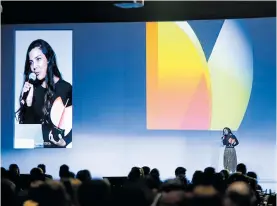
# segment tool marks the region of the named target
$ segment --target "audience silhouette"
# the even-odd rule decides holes
[[[92,179],[90,171],[84,169],[79,171],[76,176],[70,169],[68,165],[61,165],[59,172],[60,180],[53,180],[52,176],[46,173],[46,165],[40,164],[31,170],[29,175],[21,174],[18,165],[11,164],[8,171],[1,167],[2,205],[17,206],[106,206],[114,205],[127,206],[225,206],[252,206],[269,205],[276,206],[276,194],[264,192],[258,182],[256,173],[252,171],[248,171],[245,164],[241,163],[237,165],[237,172],[232,174],[225,170],[218,172],[213,167],[206,167],[203,171],[199,170],[195,171],[190,182],[186,175],[187,169],[181,166],[177,167],[175,171],[175,178],[161,181],[159,169],[155,168],[151,169],[147,166],[139,167],[133,167],[126,178],[126,181],[121,181],[111,184],[109,178],[97,179]]]

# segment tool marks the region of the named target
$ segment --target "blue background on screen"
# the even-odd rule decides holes
[[[84,168],[89,168],[94,176],[109,176],[126,175],[129,169],[135,165],[141,166],[146,165],[160,168],[162,177],[173,176],[175,167],[182,165],[188,168],[188,174],[194,170],[203,168],[210,165],[222,170],[222,156],[220,145],[220,139],[221,133],[217,131],[147,131],[146,126],[146,60],[145,23],[98,23],[96,24],[59,24],[37,25],[2,25],[2,74],[1,78],[2,112],[2,129],[1,133],[2,153],[2,164],[6,167],[13,162],[17,162],[24,172],[29,172],[31,168],[43,162],[48,166],[48,171],[56,177],[58,168],[63,163],[69,164],[74,172]],[[52,149],[50,154],[49,149],[21,150],[13,150],[14,100],[14,40],[15,30],[36,30],[39,29],[73,29],[73,102],[74,107],[73,122],[73,149]],[[272,162],[276,165],[276,22],[276,18],[261,18],[257,19],[245,19],[239,20],[243,29],[247,32],[253,47],[254,59],[253,87],[248,107],[241,125],[236,134],[240,141],[240,145],[237,149],[238,161],[246,163],[251,170],[256,170],[262,179],[275,179],[275,168],[271,170]],[[208,21],[193,21],[189,22],[201,41],[207,42],[204,49],[207,56],[211,53],[213,37],[211,24],[216,30],[223,20],[210,20]],[[258,147],[260,156],[252,157]],[[262,161],[266,165],[261,169]]]

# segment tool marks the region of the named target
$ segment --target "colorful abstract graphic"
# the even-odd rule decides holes
[[[225,20],[218,34],[211,50],[210,56],[204,53],[203,46],[204,42],[201,42],[188,22],[161,22],[147,23],[146,31],[147,67],[147,129],[182,130],[220,130],[227,126],[234,130],[238,129],[242,121],[247,108],[251,92],[253,76],[253,54],[252,47],[242,27],[237,20]]]

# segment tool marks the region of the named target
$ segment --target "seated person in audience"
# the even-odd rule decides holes
[[[156,205],[157,206],[176,206],[184,204],[185,198],[185,194],[183,190],[176,190],[174,189],[167,192],[162,192],[162,193],[159,200]]]
[[[20,191],[22,189],[22,185],[20,177],[20,170],[17,164],[11,164],[9,167],[9,172],[8,170],[9,175],[9,179],[16,185],[16,191]]]
[[[39,206],[43,205],[48,206],[69,206],[71,205],[69,201],[68,196],[65,189],[63,185],[59,182],[51,180],[49,180],[35,187],[30,188],[29,195],[29,200],[28,200],[23,204],[26,206],[31,205],[35,205]]]
[[[5,184],[10,186],[10,188],[14,191],[16,190],[16,186],[9,178],[9,174],[7,170],[5,168],[1,167],[1,182],[5,183]]]
[[[253,180],[252,180],[246,175],[247,169],[245,164],[241,163],[237,165],[236,170],[237,172],[231,175],[230,176],[228,180],[228,184],[230,184],[236,181],[241,181],[245,182],[249,184],[253,183]]]
[[[150,173],[151,169],[147,166],[143,166],[142,168],[144,175],[144,176],[148,176]]]
[[[45,179],[44,173],[43,172],[41,168],[33,168],[30,172],[30,182],[29,187],[23,190],[18,193],[18,200],[21,206],[27,199],[28,201],[29,192],[30,192],[32,188],[36,188],[40,186],[40,185],[44,183]],[[28,203],[30,203],[29,201]]]
[[[138,182],[143,176],[143,172],[141,168],[137,167],[133,167],[129,173],[128,176],[128,181],[131,182]]]
[[[230,174],[229,174],[228,170],[224,170],[226,169],[220,171],[222,172],[220,172],[222,175],[225,181],[226,180],[229,178]]]
[[[60,168],[59,172],[59,176],[61,180],[68,179],[70,178],[70,175],[69,166],[64,164],[65,165],[61,165]]]
[[[184,185],[188,185],[189,183],[186,177],[186,172],[187,170],[183,167],[177,167],[175,170],[175,175],[176,179],[180,179],[183,183]]]
[[[194,187],[200,184],[202,179],[203,172],[199,170],[198,170],[194,172],[192,179],[192,183],[193,187]]]
[[[159,191],[160,187],[160,184],[156,181],[149,175],[144,178],[144,182],[145,186],[149,189],[149,196],[152,200],[152,203],[153,201],[157,195]]]
[[[15,187],[8,181],[3,181],[3,178],[1,181],[1,195],[2,199],[1,202],[1,206],[17,206],[17,197],[15,191]]]
[[[214,168],[212,167],[207,167],[206,169],[205,167],[204,173],[211,175],[214,175],[216,173]]]
[[[247,176],[252,178],[256,180],[256,190],[258,190],[262,191],[262,187],[258,184],[257,175],[255,172],[251,172],[251,171],[247,173]]]
[[[221,173],[217,173],[213,175],[213,185],[217,191],[221,194],[224,194],[227,186],[226,181],[225,182],[223,175]]]
[[[237,173],[242,173],[240,174],[246,175],[247,171],[246,165],[242,163],[241,163],[237,165],[236,169]]]
[[[35,185],[38,183],[36,182],[44,182],[45,180],[45,176],[42,169],[40,168],[33,168],[30,172],[30,176],[31,186],[32,184]]]
[[[201,175],[199,174],[198,184],[194,186],[193,192],[195,196],[206,197],[217,196],[219,192],[216,189],[213,184],[213,177],[209,175],[211,174],[202,173]]]
[[[256,201],[260,201],[260,197],[259,194],[256,189],[256,180],[252,178],[242,174],[243,173],[235,173],[231,175],[228,180],[227,184],[230,185],[237,182],[243,182],[247,184],[251,189],[252,190],[254,195],[255,195]]]
[[[110,205],[110,188],[108,184],[102,180],[91,180],[83,183],[79,186],[77,194],[78,200],[80,206],[106,206]]]
[[[69,172],[69,178],[73,178],[74,179],[76,175],[75,174],[74,172],[70,171]]]
[[[155,168],[151,170],[150,173],[150,177],[154,179],[153,180],[158,184],[161,185],[162,181],[160,179],[160,174],[158,169],[156,168]]]
[[[71,178],[69,179],[64,179],[62,183],[63,183],[63,187],[64,186],[67,193],[70,199],[70,202],[75,206],[79,205],[78,204],[77,195],[77,191],[82,182],[80,180]]]
[[[182,190],[180,191],[185,191],[187,185],[184,185],[182,181],[179,179],[168,179],[170,180],[166,180],[161,186],[160,190],[163,192],[177,191]]]
[[[196,184],[194,185],[193,192],[193,196],[194,194],[191,204],[193,206],[204,206],[208,205],[217,206],[221,206],[221,201],[220,196],[221,194],[216,187],[217,186],[214,181],[215,179],[215,175],[217,175],[212,173],[214,173],[212,170],[208,171],[206,169],[205,173],[200,171],[196,173],[198,178],[194,177]]]
[[[253,206],[257,204],[255,196],[249,185],[247,183],[239,181],[232,183],[228,188],[227,187],[226,196],[224,200],[224,206]]]
[[[44,164],[40,164],[39,163],[38,168],[41,168],[46,178],[52,179],[54,178],[50,175],[46,174],[46,166]]]
[[[92,179],[91,176],[90,172],[87,170],[82,170],[78,172],[76,178],[80,180],[82,182],[90,181]]]
[[[134,183],[130,183],[123,186],[118,193],[113,202],[117,206],[148,206],[151,204],[148,199],[144,189],[141,184]]]

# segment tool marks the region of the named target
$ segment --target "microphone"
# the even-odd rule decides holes
[[[34,73],[30,73],[28,77],[28,83],[33,84],[34,84],[34,83],[36,80],[36,74]],[[23,106],[24,105],[26,101],[26,99],[29,93],[30,89],[28,91],[24,92],[20,102]]]
[[[28,77],[28,81],[30,84],[34,84],[34,83],[36,80],[36,74],[34,73],[30,73]]]

